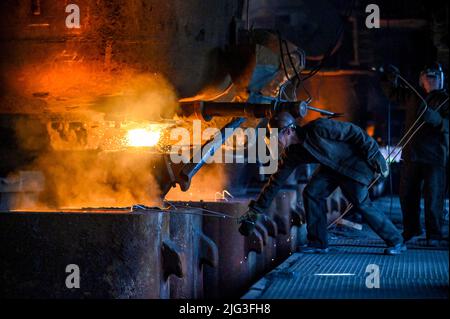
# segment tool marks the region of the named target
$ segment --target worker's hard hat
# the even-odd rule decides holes
[[[271,130],[275,128],[277,128],[279,133],[280,132],[285,129],[290,127],[295,128],[297,124],[295,118],[288,112],[281,112],[277,114],[276,114],[269,119],[269,129]]]

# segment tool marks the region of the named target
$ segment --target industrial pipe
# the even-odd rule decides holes
[[[301,101],[299,102],[275,101],[269,104],[241,102],[221,102],[199,101],[193,102],[182,102],[180,105],[180,109],[178,115],[182,117],[195,118],[206,121],[210,121],[214,116],[221,117],[229,117],[233,116],[251,118],[267,118],[277,113],[284,111],[290,112],[297,117],[304,117],[306,114],[306,102]]]
[[[297,118],[299,117],[304,118],[309,110],[321,113],[323,115],[333,117],[341,116],[341,114],[325,110],[310,106],[306,101],[290,101],[274,99],[271,104],[240,102],[219,102],[205,101],[183,102],[180,103],[180,108],[178,112],[178,116],[188,118],[194,118],[209,122],[214,117],[234,117],[257,118],[268,118],[280,112],[288,112]]]

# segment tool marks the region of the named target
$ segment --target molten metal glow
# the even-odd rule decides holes
[[[136,129],[132,129],[127,132],[127,145],[134,147],[152,147],[158,144],[161,136],[161,128],[154,126],[148,126],[150,127]]]

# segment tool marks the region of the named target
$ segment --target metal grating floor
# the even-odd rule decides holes
[[[334,246],[329,254],[323,255],[311,255],[296,253],[254,285],[243,298],[248,299],[372,299],[388,299],[392,298],[401,299],[417,298],[422,299],[430,298],[443,299],[448,299],[449,277],[449,259],[448,251],[438,250],[410,250],[401,256],[383,256],[383,247],[340,247]],[[366,288],[366,278],[370,275],[366,271],[366,267],[371,264],[378,265],[380,273],[379,280],[380,284],[379,288]]]
[[[243,296],[244,299],[396,299],[449,299],[449,252],[448,247],[431,248],[419,243],[408,244],[408,251],[400,256],[387,256],[383,254],[385,243],[369,229],[367,225],[363,224],[363,231],[357,231],[347,228],[336,228],[329,231],[329,238],[331,253],[324,255],[315,255],[296,253],[252,286],[248,293]],[[367,265],[377,265],[379,270],[379,288],[367,288],[366,280],[369,275],[366,271]],[[401,212],[398,197],[393,197],[393,209],[388,216],[401,228]],[[384,212],[389,211],[390,198],[381,198],[374,203]],[[445,233],[448,234],[448,218],[445,224]],[[445,206],[448,212],[448,200]]]

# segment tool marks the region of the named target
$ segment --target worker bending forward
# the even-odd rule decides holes
[[[318,119],[300,127],[290,113],[282,112],[269,120],[269,129],[278,128],[278,142],[282,152],[277,172],[272,175],[256,200],[250,202],[248,212],[241,217],[239,230],[244,236],[253,232],[257,220],[261,218],[284,183],[299,164],[310,163],[319,163],[320,167],[316,171],[303,192],[304,205],[306,213],[308,246],[301,250],[307,253],[325,253],[329,251],[327,236],[326,198],[339,186],[345,196],[364,217],[369,225],[387,244],[384,254],[393,255],[400,254],[406,250],[401,234],[389,219],[375,207],[369,197],[368,186],[374,179],[377,173],[386,177],[389,171],[387,163],[378,148],[377,142],[367,135],[365,131],[353,124],[324,118]]]

